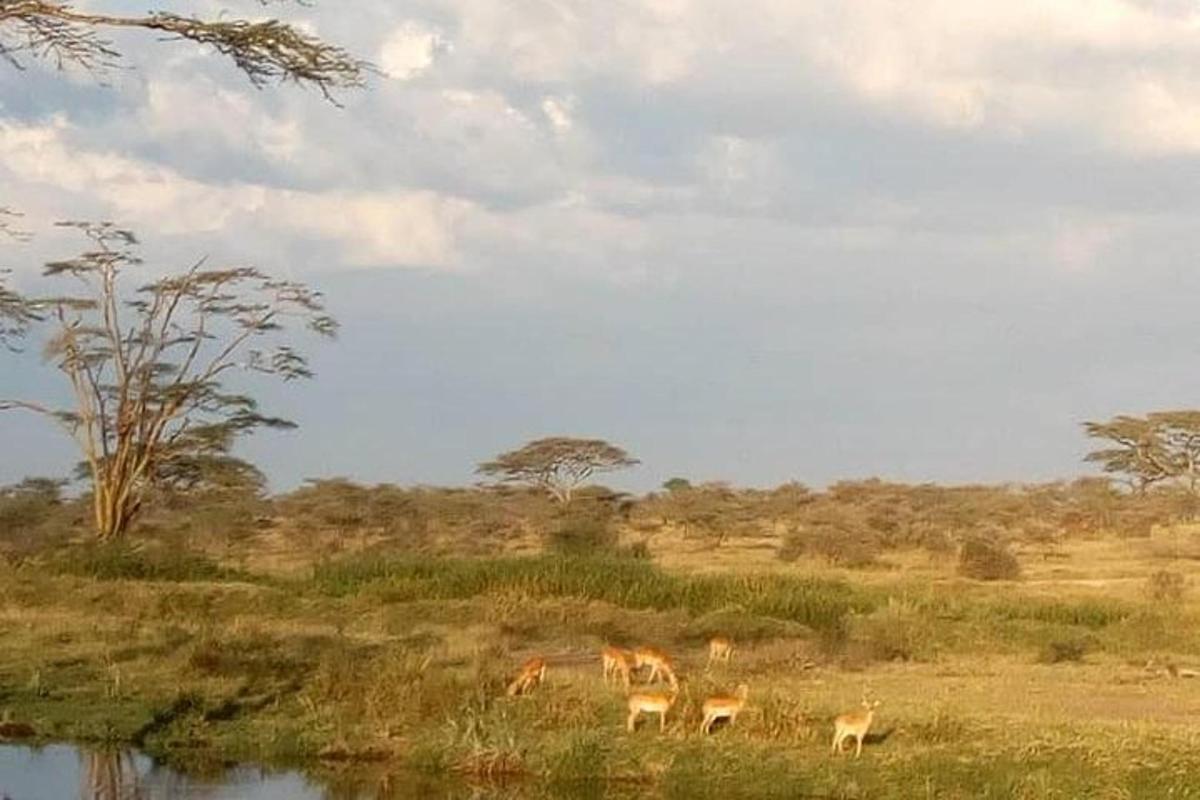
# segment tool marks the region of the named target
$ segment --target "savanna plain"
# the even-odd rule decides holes
[[[684,483],[636,499],[591,488],[564,506],[530,489],[404,489],[327,479],[275,498],[228,493],[159,504],[126,541],[99,545],[81,530],[86,510],[44,481],[9,488],[3,497],[4,554],[0,572],[0,735],[13,741],[77,741],[96,748],[134,746],[182,770],[216,772],[240,761],[301,768],[338,792],[401,796],[497,796],[1114,798],[1199,796],[1200,614],[1193,587],[1200,572],[1200,529],[1153,512],[1179,498],[1133,499],[1101,479],[1068,484],[951,488],[859,481],[814,492],[793,484],[766,491]],[[679,686],[660,733],[657,715],[645,715],[628,731],[625,687],[602,676],[600,650],[605,646],[661,648],[672,659]],[[858,709],[864,697],[879,702],[860,757],[830,752],[835,716]],[[700,731],[704,699],[742,685],[749,689],[738,720]],[[539,656],[546,663],[545,679],[516,696],[506,692],[524,662]],[[731,658],[709,663],[709,640],[719,635],[733,642]],[[631,691],[668,692],[667,683],[644,687],[648,670],[634,671]]]

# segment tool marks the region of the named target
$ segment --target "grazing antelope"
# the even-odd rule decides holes
[[[724,661],[727,665],[731,658],[733,650],[733,643],[728,637],[722,636],[715,636],[709,640],[709,649],[708,666],[711,667],[714,661]]]
[[[865,696],[862,702],[863,710],[850,712],[837,716],[834,722],[835,732],[831,751],[839,754],[843,752],[843,746],[845,739],[853,736],[856,740],[856,758],[861,755],[863,741],[872,723],[875,710],[880,704],[880,700],[868,701]]]
[[[661,678],[665,678],[674,690],[678,684],[672,661],[668,655],[660,649],[643,645],[634,651],[634,667],[638,669],[648,665],[651,671],[648,677],[648,683],[652,683]]]
[[[519,674],[507,687],[506,694],[512,696],[524,694],[531,691],[544,681],[546,669],[546,664],[544,659],[540,657],[532,657],[524,663]]]
[[[609,684],[611,679],[619,676],[624,686],[628,691],[630,684],[630,675],[631,663],[634,657],[632,652],[625,649],[606,645],[601,651],[601,655],[605,684]]]
[[[678,687],[673,684],[669,693],[653,692],[638,692],[629,695],[627,701],[629,712],[626,727],[629,732],[635,731],[637,718],[643,713],[658,713],[660,718],[660,732],[665,731],[665,715],[673,705],[678,695]]]
[[[743,710],[748,694],[748,688],[747,684],[740,684],[733,696],[725,695],[718,695],[707,698],[703,704],[703,721],[700,728],[702,734],[709,733],[713,724],[719,719],[728,718],[730,725],[735,724],[738,714]]]

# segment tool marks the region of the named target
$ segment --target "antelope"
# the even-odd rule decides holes
[[[840,715],[834,720],[835,732],[831,752],[842,754],[845,739],[853,736],[856,740],[856,758],[861,755],[863,741],[872,723],[875,710],[880,704],[880,700],[868,701],[865,696],[862,701],[863,710],[848,712]]]
[[[545,660],[540,657],[532,657],[524,663],[519,674],[507,687],[506,694],[512,696],[528,693],[538,686],[545,679],[546,665]]]
[[[728,717],[730,726],[735,724],[738,714],[743,710],[749,692],[747,684],[740,684],[733,696],[725,695],[718,695],[707,698],[703,704],[703,719],[700,729],[701,734],[708,734],[716,720]]]
[[[601,655],[605,684],[609,684],[612,678],[619,676],[624,686],[628,691],[630,684],[630,669],[633,658],[633,653],[625,649],[606,645],[601,651]]]
[[[643,713],[658,713],[660,718],[660,732],[665,732],[665,715],[673,705],[678,694],[678,687],[673,684],[669,693],[653,692],[641,692],[630,694],[627,700],[629,712],[626,727],[629,732],[635,731],[637,718]]]
[[[714,661],[724,661],[727,665],[731,658],[733,650],[733,643],[728,637],[722,636],[715,636],[709,640],[709,650],[708,665],[710,668]]]
[[[660,649],[643,645],[634,651],[634,667],[638,669],[648,665],[651,670],[647,681],[651,683],[663,676],[674,689],[678,684],[672,661],[666,653]]]

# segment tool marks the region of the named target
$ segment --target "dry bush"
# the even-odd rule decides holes
[[[858,660],[873,661],[918,661],[930,659],[934,653],[934,632],[931,626],[931,621],[925,618],[917,607],[905,601],[889,598],[888,603],[865,616],[855,619],[852,628],[850,649]]]
[[[1045,664],[1072,663],[1081,662],[1089,647],[1089,643],[1085,640],[1080,638],[1058,639],[1047,642],[1041,650],[1038,657],[1039,662]]]
[[[1021,568],[1017,559],[1000,536],[977,533],[965,539],[960,547],[958,571],[961,575],[978,580],[1014,580],[1020,576]]]
[[[805,514],[802,527],[792,528],[785,537],[778,554],[781,559],[789,561],[804,555],[814,555],[824,558],[832,564],[850,567],[863,567],[876,565],[881,549],[879,538],[870,527],[862,510],[830,503],[811,506]]]

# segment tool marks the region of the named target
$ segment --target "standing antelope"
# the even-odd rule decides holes
[[[601,652],[601,656],[604,678],[606,685],[610,683],[611,679],[619,676],[626,690],[630,688],[630,675],[631,663],[634,657],[632,652],[625,649],[606,645]]]
[[[731,725],[735,724],[737,716],[744,708],[748,694],[748,688],[747,684],[740,684],[734,695],[718,695],[709,697],[703,704],[703,719],[700,729],[701,734],[708,734],[716,720],[725,718],[729,719]]]
[[[630,694],[627,700],[629,712],[626,725],[628,731],[633,732],[636,727],[636,721],[641,713],[658,713],[660,718],[660,732],[665,732],[665,715],[673,705],[678,694],[678,687],[673,684],[669,693],[653,692],[641,692]]]
[[[506,694],[512,696],[524,694],[531,691],[544,681],[546,669],[546,664],[544,659],[540,657],[532,657],[523,664],[519,674],[507,687]]]
[[[722,661],[728,664],[731,658],[733,650],[733,643],[727,636],[715,636],[709,640],[709,650],[708,665],[710,669],[714,661]]]
[[[835,732],[831,752],[842,754],[845,739],[853,736],[856,740],[856,758],[861,755],[863,741],[872,723],[875,710],[880,704],[880,700],[868,701],[865,696],[862,701],[863,710],[850,712],[837,716],[834,722]]]
[[[634,651],[634,666],[638,669],[648,665],[651,669],[647,682],[652,683],[659,678],[665,678],[673,689],[678,687],[678,683],[671,658],[665,652],[660,649],[648,646],[641,646]]]

